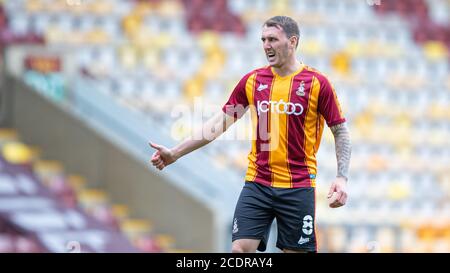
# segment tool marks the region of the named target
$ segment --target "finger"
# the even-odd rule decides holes
[[[334,209],[335,208],[345,205],[347,198],[347,194],[344,192],[342,192],[341,197],[336,199],[336,201],[334,201],[332,205],[333,205]]]
[[[153,161],[152,160],[152,164],[156,166],[157,165],[162,164],[160,163],[164,163],[165,162],[161,159],[157,159]]]
[[[159,151],[159,149],[160,151],[162,147],[159,145],[152,142],[149,142],[149,145],[153,148]]]
[[[330,198],[333,194],[335,190],[335,184],[333,184],[330,188],[329,192],[327,197]]]
[[[342,205],[345,205],[347,200],[347,194],[343,194],[343,197],[339,200]]]
[[[329,204],[330,209],[331,208],[335,208],[336,206],[336,201],[332,202],[334,203]]]
[[[150,160],[154,163],[162,160],[160,156],[155,156],[157,157],[154,157]]]
[[[343,205],[337,200],[335,201],[331,204],[330,205],[331,208],[337,208]]]
[[[161,158],[157,157],[159,158],[152,158],[151,161],[153,163],[155,163],[161,160]]]
[[[154,163],[152,163],[156,166],[157,166],[161,164],[162,163],[164,162],[162,160],[158,160]]]
[[[335,200],[338,201],[342,198],[343,194],[343,192],[341,191],[337,191],[336,194]]]
[[[152,160],[161,158],[161,155],[159,151],[155,151],[157,152],[153,153],[151,160],[152,158]]]
[[[159,169],[162,169],[164,167],[164,163],[162,162],[161,162],[155,166]]]

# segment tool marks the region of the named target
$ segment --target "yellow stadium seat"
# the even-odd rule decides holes
[[[74,191],[79,194],[80,193],[84,190],[85,190],[87,184],[85,178],[79,175],[69,175],[67,179],[69,184]]]
[[[198,72],[198,76],[206,80],[213,80],[218,79],[223,68],[223,65],[214,60],[207,60],[201,67],[199,71]]]
[[[254,10],[253,10],[249,9],[251,10],[247,10],[241,15],[241,19],[246,23],[250,23],[255,21],[259,21],[260,19],[260,13]]]
[[[154,41],[153,46],[157,48],[158,49],[162,49],[167,48],[171,46],[175,43],[175,38],[169,33],[160,33],[154,38],[153,43]]]
[[[137,52],[135,47],[131,45],[125,45],[119,48],[119,59],[125,69],[132,69],[137,65],[138,59]]]
[[[175,238],[172,236],[165,234],[159,234],[155,236],[155,240],[158,246],[162,248],[165,252],[169,252],[169,250],[174,248],[175,246]]]
[[[85,40],[87,43],[94,44],[107,44],[110,40],[109,34],[104,31],[105,30],[97,29],[93,29],[85,34]]]
[[[39,160],[39,159],[41,156],[42,152],[41,148],[34,146],[28,146],[28,148],[30,152],[31,157],[31,161],[34,161],[32,162]]]
[[[450,226],[448,223],[447,226],[445,228],[443,232],[443,236],[446,240],[446,241],[450,243]]]
[[[431,119],[439,120],[440,119],[446,119],[448,112],[449,107],[443,106],[442,104],[436,103],[430,103],[426,112],[426,116]]]
[[[404,200],[408,199],[411,195],[411,189],[409,184],[402,183],[400,182],[392,181],[389,186],[388,189],[387,195],[389,199],[396,201]]]
[[[422,227],[418,229],[418,236],[421,241],[431,243],[436,239],[436,234],[437,236],[436,230],[430,225],[425,225],[427,226],[422,226]]]
[[[133,36],[140,28],[142,23],[142,18],[139,16],[135,14],[130,14],[126,16],[125,16],[122,21],[122,27],[126,35],[129,37]]]
[[[152,48],[148,48],[143,51],[141,51],[140,55],[142,56],[142,60],[141,60],[144,66],[145,67],[150,70],[156,69],[158,68],[159,60],[159,51],[156,51],[158,50]]]
[[[292,12],[291,11],[289,0],[279,0],[275,1],[272,1],[270,10],[275,14],[281,14],[289,16],[287,15]]]
[[[128,206],[119,204],[114,204],[116,205],[112,205],[112,212],[115,218],[122,222],[127,219],[128,219],[130,214],[130,210]]]
[[[95,210],[96,207],[103,206],[108,206],[109,202],[107,194],[103,191],[96,189],[82,189],[81,191],[77,193],[77,198],[81,206],[89,213],[90,213]]]
[[[97,0],[89,3],[91,12],[101,15],[106,15],[110,14],[113,10],[113,5],[114,5],[111,1],[107,0]]]
[[[364,55],[368,57],[379,57],[380,52],[384,51],[383,50],[382,46],[379,41],[375,40],[370,40],[366,42],[363,51],[364,49]]]
[[[167,1],[163,1],[155,8],[157,9],[157,13],[163,16],[176,18],[180,16],[183,12],[184,7],[183,6],[181,2],[182,1],[169,0],[165,0]]]
[[[203,32],[200,36],[199,43],[205,53],[206,58],[205,58],[204,62],[198,72],[198,76],[206,80],[217,80],[223,68],[226,60],[226,54],[224,50],[219,46],[218,36],[216,33],[208,32]]]
[[[138,238],[142,236],[151,235],[153,227],[152,223],[147,220],[141,219],[125,219],[120,225],[121,231],[128,237],[130,241],[135,242]]]
[[[171,134],[175,140],[180,140],[184,139],[192,134],[192,129],[185,121],[182,120],[174,122],[171,127]]]
[[[380,155],[375,154],[371,156],[370,156],[367,162],[367,170],[374,172],[377,172],[382,171],[388,169],[389,163],[385,158]]]
[[[428,41],[423,45],[423,49],[425,57],[429,60],[432,61],[436,61],[448,58],[448,49],[446,45],[439,41]]]
[[[335,71],[340,73],[343,74],[347,74],[350,72],[351,66],[351,57],[345,52],[335,52],[331,57],[331,63],[332,67]]]
[[[362,137],[367,137],[372,131],[372,130],[374,123],[374,115],[369,112],[364,112],[359,115],[355,117],[354,125],[359,132],[361,132]]]
[[[140,52],[144,52],[148,50],[155,50],[154,46],[155,40],[152,38],[156,35],[147,27],[143,27],[138,30],[140,31],[136,31],[133,36],[129,37],[132,44],[138,48]]]
[[[363,56],[364,50],[364,45],[361,43],[357,41],[349,41],[346,46],[344,50],[346,54],[347,54],[351,57],[359,57]]]
[[[384,47],[383,54],[385,57],[393,59],[399,58],[403,56],[407,50],[398,45],[394,44],[386,44]]]
[[[305,41],[300,43],[299,45],[301,52],[303,52],[305,55],[318,56],[322,55],[324,52],[323,44],[318,41],[313,39],[309,39]]]
[[[32,158],[32,154],[29,148],[25,144],[18,142],[10,142],[5,144],[2,148],[2,154],[6,161],[13,164],[24,164],[31,163]]]
[[[65,0],[66,4],[65,11],[69,12],[76,15],[89,13],[91,11],[89,11],[87,6],[90,6],[90,4],[88,4],[81,2],[84,0]]]
[[[54,174],[62,174],[64,171],[63,167],[61,163],[57,161],[43,160],[38,160],[34,165],[33,167],[35,172],[39,175]]]
[[[201,96],[203,95],[204,87],[204,81],[203,79],[199,77],[195,77],[185,82],[184,89],[184,94],[189,101],[196,97]]]
[[[44,32],[45,41],[50,44],[55,44],[59,43],[67,41],[66,40],[66,34],[57,26],[49,26]]]
[[[198,43],[201,48],[205,51],[208,52],[215,49],[220,43],[220,37],[218,33],[210,31],[202,31],[198,36]]]
[[[149,1],[138,1],[133,10],[132,13],[133,14],[141,18],[143,18],[149,15],[154,7],[153,6]]]
[[[25,8],[28,12],[33,13],[39,12],[44,10],[46,8],[44,8],[45,6],[42,0],[27,0],[25,3]]]

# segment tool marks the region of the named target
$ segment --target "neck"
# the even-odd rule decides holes
[[[296,58],[292,58],[289,62],[280,67],[273,67],[274,71],[280,76],[283,77],[291,74],[298,70],[301,66],[301,64]]]

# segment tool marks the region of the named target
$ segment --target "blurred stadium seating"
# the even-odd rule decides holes
[[[19,0],[2,2],[0,12],[1,48],[12,47],[18,44],[44,44],[49,48],[63,48],[74,57],[76,72],[105,94],[109,95],[131,111],[139,111],[172,132],[175,139],[187,136],[192,129],[189,125],[177,126],[170,114],[176,104],[193,106],[195,98],[200,96],[204,104],[220,107],[226,100],[237,81],[248,71],[266,65],[260,42],[261,24],[270,17],[279,14],[289,15],[300,22],[301,35],[298,55],[303,62],[327,74],[335,86],[350,127],[353,147],[349,185],[349,200],[346,207],[334,210],[327,207],[326,196],[329,184],[335,174],[334,143],[332,135],[327,129],[317,158],[319,163],[317,218],[319,229],[319,250],[325,252],[450,252],[450,75],[449,70],[450,30],[450,0],[380,0],[380,5],[370,5],[364,0],[169,0],[165,1],[87,0]],[[113,227],[111,213],[126,214],[121,207],[111,208],[104,193],[84,189],[78,178],[62,179],[73,182],[74,188],[62,186],[60,180],[46,177],[60,176],[62,171],[58,165],[36,161],[34,170],[49,190],[69,204],[74,201],[74,190],[81,206],[98,221]],[[212,144],[204,149],[214,164],[243,176],[247,164],[246,157],[250,146],[248,141],[227,141],[226,145]],[[133,237],[150,229],[149,224],[121,219],[126,234]],[[26,251],[37,251],[38,246],[26,237],[19,237]],[[9,236],[1,235],[0,250],[11,251]],[[172,247],[173,239],[161,236],[158,244]],[[153,244],[144,240],[136,245],[141,249],[153,249]],[[71,97],[43,89],[49,95]],[[66,75],[59,73],[63,81],[69,81]]]
[[[60,163],[56,161],[43,160],[40,156],[40,152],[38,148],[26,145],[20,141],[15,130],[2,128],[0,132],[0,147],[1,151],[0,160],[1,171],[0,182],[0,252],[70,252],[74,251],[91,252],[170,252],[175,250],[172,237],[167,235],[153,233],[151,223],[145,220],[131,218],[128,206],[117,204],[112,204],[106,192],[96,189],[88,188],[84,178],[77,175],[67,175]],[[72,238],[71,242],[66,238]]]

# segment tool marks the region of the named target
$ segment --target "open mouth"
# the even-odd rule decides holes
[[[275,57],[275,53],[271,52],[272,53],[267,53],[267,57],[270,58],[271,58]]]

